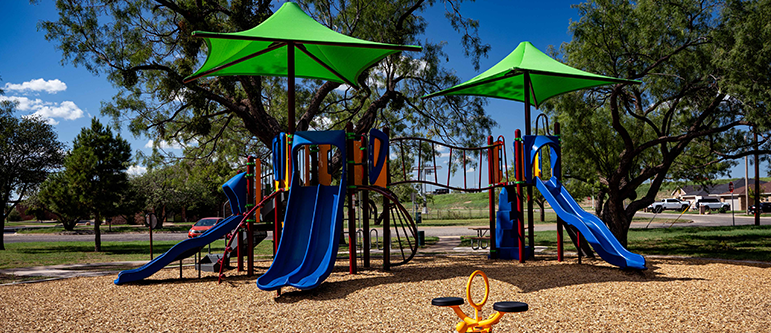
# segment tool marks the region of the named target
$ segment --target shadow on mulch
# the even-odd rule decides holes
[[[322,300],[342,298],[357,291],[378,285],[444,280],[459,277],[466,277],[476,270],[481,269],[492,279],[507,283],[527,293],[542,290],[577,285],[611,282],[689,281],[693,278],[671,278],[658,273],[659,267],[656,263],[649,263],[650,267],[645,271],[627,271],[604,265],[604,261],[596,259],[583,259],[584,263],[579,265],[576,260],[567,260],[561,263],[552,260],[546,265],[542,259],[529,265],[529,263],[521,264],[510,261],[498,260],[490,260],[481,256],[466,256],[443,259],[436,257],[416,257],[409,265],[393,268],[389,276],[369,276],[362,274],[353,279],[344,281],[325,282],[315,289],[307,291],[293,291],[284,293],[275,300],[280,303],[291,303],[311,298]],[[448,264],[431,265],[440,260],[450,260]],[[338,263],[336,270],[341,268]]]

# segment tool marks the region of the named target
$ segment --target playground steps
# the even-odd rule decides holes
[[[223,254],[209,254],[201,258],[201,259],[195,266],[196,270],[208,272],[220,272],[220,260],[223,256]],[[241,253],[246,254],[247,249],[246,234],[244,233],[243,243],[237,239],[232,243],[233,251],[225,254],[225,258],[223,261],[225,265],[224,270],[230,269],[230,257],[236,255],[238,246],[241,246]],[[254,232],[253,243],[255,247],[265,239],[267,238],[267,232],[259,230]]]

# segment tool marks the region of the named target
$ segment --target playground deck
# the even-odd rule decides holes
[[[520,301],[531,305],[528,312],[507,315],[495,329],[501,332],[641,332],[645,331],[694,332],[714,331],[753,332],[767,331],[771,324],[771,265],[719,261],[649,258],[650,269],[642,273],[627,273],[600,260],[585,260],[585,265],[578,265],[574,258],[561,263],[554,260],[530,261],[524,264],[508,261],[489,260],[480,255],[457,256],[418,257],[411,263],[387,273],[379,270],[362,271],[359,275],[347,275],[347,260],[339,260],[328,281],[310,292],[287,288],[279,299],[274,292],[261,291],[255,284],[255,278],[231,273],[225,283],[219,284],[215,275],[199,280],[195,271],[187,267],[182,274],[190,279],[178,280],[178,269],[164,269],[138,285],[115,286],[112,281],[116,276],[88,277],[0,287],[0,304],[17,306],[0,306],[0,331],[9,332],[29,331],[94,332],[135,331],[210,331],[247,332],[270,331],[303,332],[390,332],[398,331],[449,332],[458,320],[450,310],[431,306],[431,298],[443,296],[462,297],[468,275],[478,268],[490,277],[490,297],[483,316],[491,314],[493,302]],[[258,272],[265,272],[271,261],[260,261],[255,265]]]

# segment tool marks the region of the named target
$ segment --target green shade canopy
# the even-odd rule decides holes
[[[549,98],[568,92],[602,85],[618,83],[640,83],[640,81],[628,80],[609,77],[582,71],[563,64],[551,58],[536,48],[529,42],[520,42],[517,48],[501,61],[491,68],[468,81],[447,89],[427,95],[425,98],[443,95],[474,95],[521,101],[527,104],[531,102],[537,107]],[[531,92],[529,98],[525,96],[527,90]],[[528,89],[524,88],[527,81]]]
[[[197,31],[193,32],[193,36],[204,38],[208,48],[208,56],[203,66],[192,75],[185,79],[185,82],[208,76],[246,75],[299,77],[326,80],[343,83],[355,87],[358,76],[366,69],[386,56],[402,51],[421,51],[421,46],[406,46],[380,43],[358,39],[338,33],[317,22],[301,10],[295,3],[287,2],[280,9],[258,26],[245,31],[233,33],[217,33]],[[292,62],[294,66],[294,74],[290,68]]]

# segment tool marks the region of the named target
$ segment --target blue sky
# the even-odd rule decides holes
[[[4,2],[0,14],[0,28],[7,33],[0,34],[0,65],[1,86],[5,91],[5,98],[13,98],[20,101],[20,110],[22,114],[36,113],[49,119],[58,133],[59,139],[69,145],[82,127],[90,126],[90,117],[99,117],[105,124],[111,121],[100,115],[100,103],[110,100],[116,91],[107,80],[105,75],[95,76],[83,68],[77,68],[70,64],[61,65],[62,53],[45,39],[43,31],[38,31],[37,24],[43,20],[54,20],[58,17],[53,0],[42,0],[38,5],[31,5],[27,0],[11,0]],[[513,1],[486,0],[461,5],[465,16],[480,20],[479,34],[484,42],[493,46],[487,57],[481,60],[481,71],[490,67],[506,56],[522,41],[529,41],[545,52],[550,44],[556,46],[571,39],[567,29],[571,20],[578,20],[577,11],[569,6],[576,1],[517,2]],[[440,6],[425,13],[429,23],[426,38],[432,42],[447,41],[446,51],[450,57],[448,66],[454,69],[464,81],[476,75],[470,60],[464,57],[459,35],[455,33],[443,15],[445,9]],[[491,99],[486,111],[495,118],[499,125],[493,132],[494,136],[505,135],[509,142],[515,128],[522,128],[524,123],[524,103]],[[123,129],[122,134],[131,144],[134,151],[149,151],[147,137],[136,138]],[[744,177],[744,169],[742,164],[734,168],[733,177]],[[536,118],[537,110],[533,109],[532,118]]]

